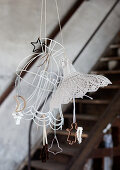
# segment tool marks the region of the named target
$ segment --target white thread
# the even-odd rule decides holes
[[[73,96],[73,123],[77,122],[76,121],[76,117],[75,108],[75,98]]]
[[[93,98],[87,95],[83,95],[92,100],[93,100]]]
[[[41,14],[40,27],[40,40],[42,37],[42,24],[43,12],[43,0],[42,1],[41,10]]]
[[[45,146],[45,144],[48,144],[47,137],[46,127],[45,122],[45,118],[43,121],[43,146]]]
[[[45,38],[47,36],[46,33],[46,27],[47,19],[46,6],[46,0],[45,1]],[[46,40],[48,39],[45,39],[45,54],[46,52],[47,41]]]
[[[55,0],[56,7],[57,11],[58,20],[60,31],[62,43],[63,47],[64,45],[62,32],[62,29],[60,19],[58,6],[57,0]]]

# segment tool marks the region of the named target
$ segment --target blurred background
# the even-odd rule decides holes
[[[76,144],[73,146],[68,146],[66,141],[67,135],[65,130],[70,124],[72,120],[72,105],[67,106],[64,112],[65,122],[63,131],[58,131],[58,139],[64,152],[55,156],[51,154],[49,160],[45,163],[40,163],[40,156],[42,137],[41,129],[36,127],[31,121],[22,121],[20,126],[16,126],[12,114],[15,108],[15,102],[13,97],[15,94],[14,83],[16,76],[16,69],[21,60],[28,56],[33,54],[32,52],[33,48],[31,42],[37,40],[40,34],[40,28],[41,6],[42,0],[0,0],[0,170],[51,170],[120,170],[120,120],[119,116],[120,112],[120,91],[120,34],[120,4],[119,0],[58,0],[58,4],[64,43],[67,55],[74,65],[77,70],[84,73],[102,74],[109,78],[114,83],[108,87],[100,89],[96,94],[88,94],[95,99],[94,100],[82,99],[76,100],[76,112],[78,119],[78,124],[84,128],[84,132],[88,137],[83,139],[82,145]],[[61,35],[58,23],[57,8],[56,10],[55,0],[47,0],[47,21],[47,37],[51,38],[61,43]],[[53,132],[49,132],[48,138],[50,144],[53,136]]]

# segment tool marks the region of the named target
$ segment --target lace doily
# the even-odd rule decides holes
[[[98,87],[103,87],[109,85],[107,84],[111,84],[111,81],[105,77],[101,75],[84,74],[77,72],[71,63],[66,59],[67,60],[63,61],[63,79],[59,85],[57,89],[52,96],[51,103],[50,101],[50,105],[51,111],[53,108],[57,108],[61,107],[61,104],[66,104],[70,102],[73,98],[83,98],[87,92],[94,92],[98,90],[100,88]]]

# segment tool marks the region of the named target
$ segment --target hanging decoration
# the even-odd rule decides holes
[[[57,0],[54,0],[56,5],[58,20],[61,36],[62,44],[54,40],[47,38],[46,33],[46,24],[47,20],[46,13],[46,0],[42,0],[41,11],[40,36],[36,42],[30,42],[33,46],[33,55],[27,57],[19,63],[16,73],[17,77],[15,82],[16,92],[15,100],[16,102],[16,108],[14,113],[12,114],[15,120],[17,125],[19,125],[22,119],[33,120],[37,126],[43,127],[43,147],[41,151],[40,159],[44,162],[49,158],[48,151],[55,155],[63,151],[59,144],[56,134],[56,130],[61,130],[64,123],[64,119],[61,106],[63,104],[67,104],[72,101],[74,106],[73,113],[73,122],[70,129],[67,129],[68,135],[67,141],[71,145],[77,142],[81,144],[82,138],[82,134],[83,128],[77,126],[76,116],[75,111],[75,98],[82,98],[85,96],[90,97],[85,94],[88,92],[93,92],[97,91],[99,87],[104,87],[111,83],[106,77],[99,75],[84,74],[77,72],[72,64],[65,54],[65,51],[63,43],[63,38],[61,30],[60,20],[58,8]],[[50,127],[54,132],[54,137],[52,141],[51,145],[48,149],[47,131],[46,127]],[[54,153],[53,145],[56,140],[58,151]],[[75,130],[74,135],[74,140],[70,140],[70,136],[73,130]],[[43,24],[44,26],[44,34],[43,36],[42,29]],[[21,76],[27,72],[27,76]],[[33,65],[30,70],[31,63]],[[42,108],[39,107],[42,105]]]
[[[68,133],[68,137],[67,140],[70,145],[76,143],[76,138],[77,138],[79,143],[81,143],[82,131],[82,127],[77,128],[76,118],[75,111],[75,98],[82,98],[85,96],[91,99],[93,99],[86,95],[86,93],[90,92],[94,92],[96,91],[101,87],[108,86],[106,85],[111,84],[110,80],[109,80],[105,77],[100,75],[84,74],[77,72],[70,61],[66,57],[62,59],[63,77],[63,78],[56,90],[54,94],[53,92],[52,98],[50,102],[50,107],[52,111],[54,107],[55,108],[60,108],[61,106],[61,104],[68,104],[72,99],[73,101],[74,106],[73,115],[73,122],[71,125],[71,129],[67,129]],[[70,141],[69,136],[70,138],[71,132],[72,129],[73,131],[73,125],[76,131],[75,135],[75,139],[74,141]]]
[[[47,135],[45,123],[45,115],[43,115],[43,120],[44,118],[43,123],[43,147],[41,151],[40,158],[42,161],[42,162],[46,162],[49,158],[48,149],[48,144]]]
[[[83,128],[82,127],[78,127],[77,130],[77,138],[79,145],[82,141],[82,134]]]
[[[56,125],[55,127],[56,123],[56,119],[55,121],[54,130],[54,137],[52,141],[51,145],[48,150],[50,152],[54,154],[55,155],[62,152],[64,150],[60,147],[56,134]],[[54,145],[55,141],[57,145],[57,150],[58,151],[54,150]],[[61,126],[61,128],[62,128],[62,127]]]
[[[104,87],[108,85],[109,84],[111,84],[110,80],[103,76],[99,75],[85,74],[77,72],[70,61],[66,58],[62,61],[63,73],[63,79],[60,83],[54,94],[53,92],[52,98],[50,104],[51,111],[54,108],[58,108],[62,105],[60,104],[67,104],[73,99],[74,102],[74,98],[83,98],[84,96],[88,97],[90,97],[85,94],[89,92],[94,92],[98,90],[100,87]]]

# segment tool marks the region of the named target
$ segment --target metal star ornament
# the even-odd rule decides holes
[[[31,42],[31,43],[33,46],[33,52],[36,53],[40,53],[42,51],[43,52],[45,48],[45,43],[41,42],[40,38],[38,38],[36,42]],[[41,46],[41,50],[40,48]]]

